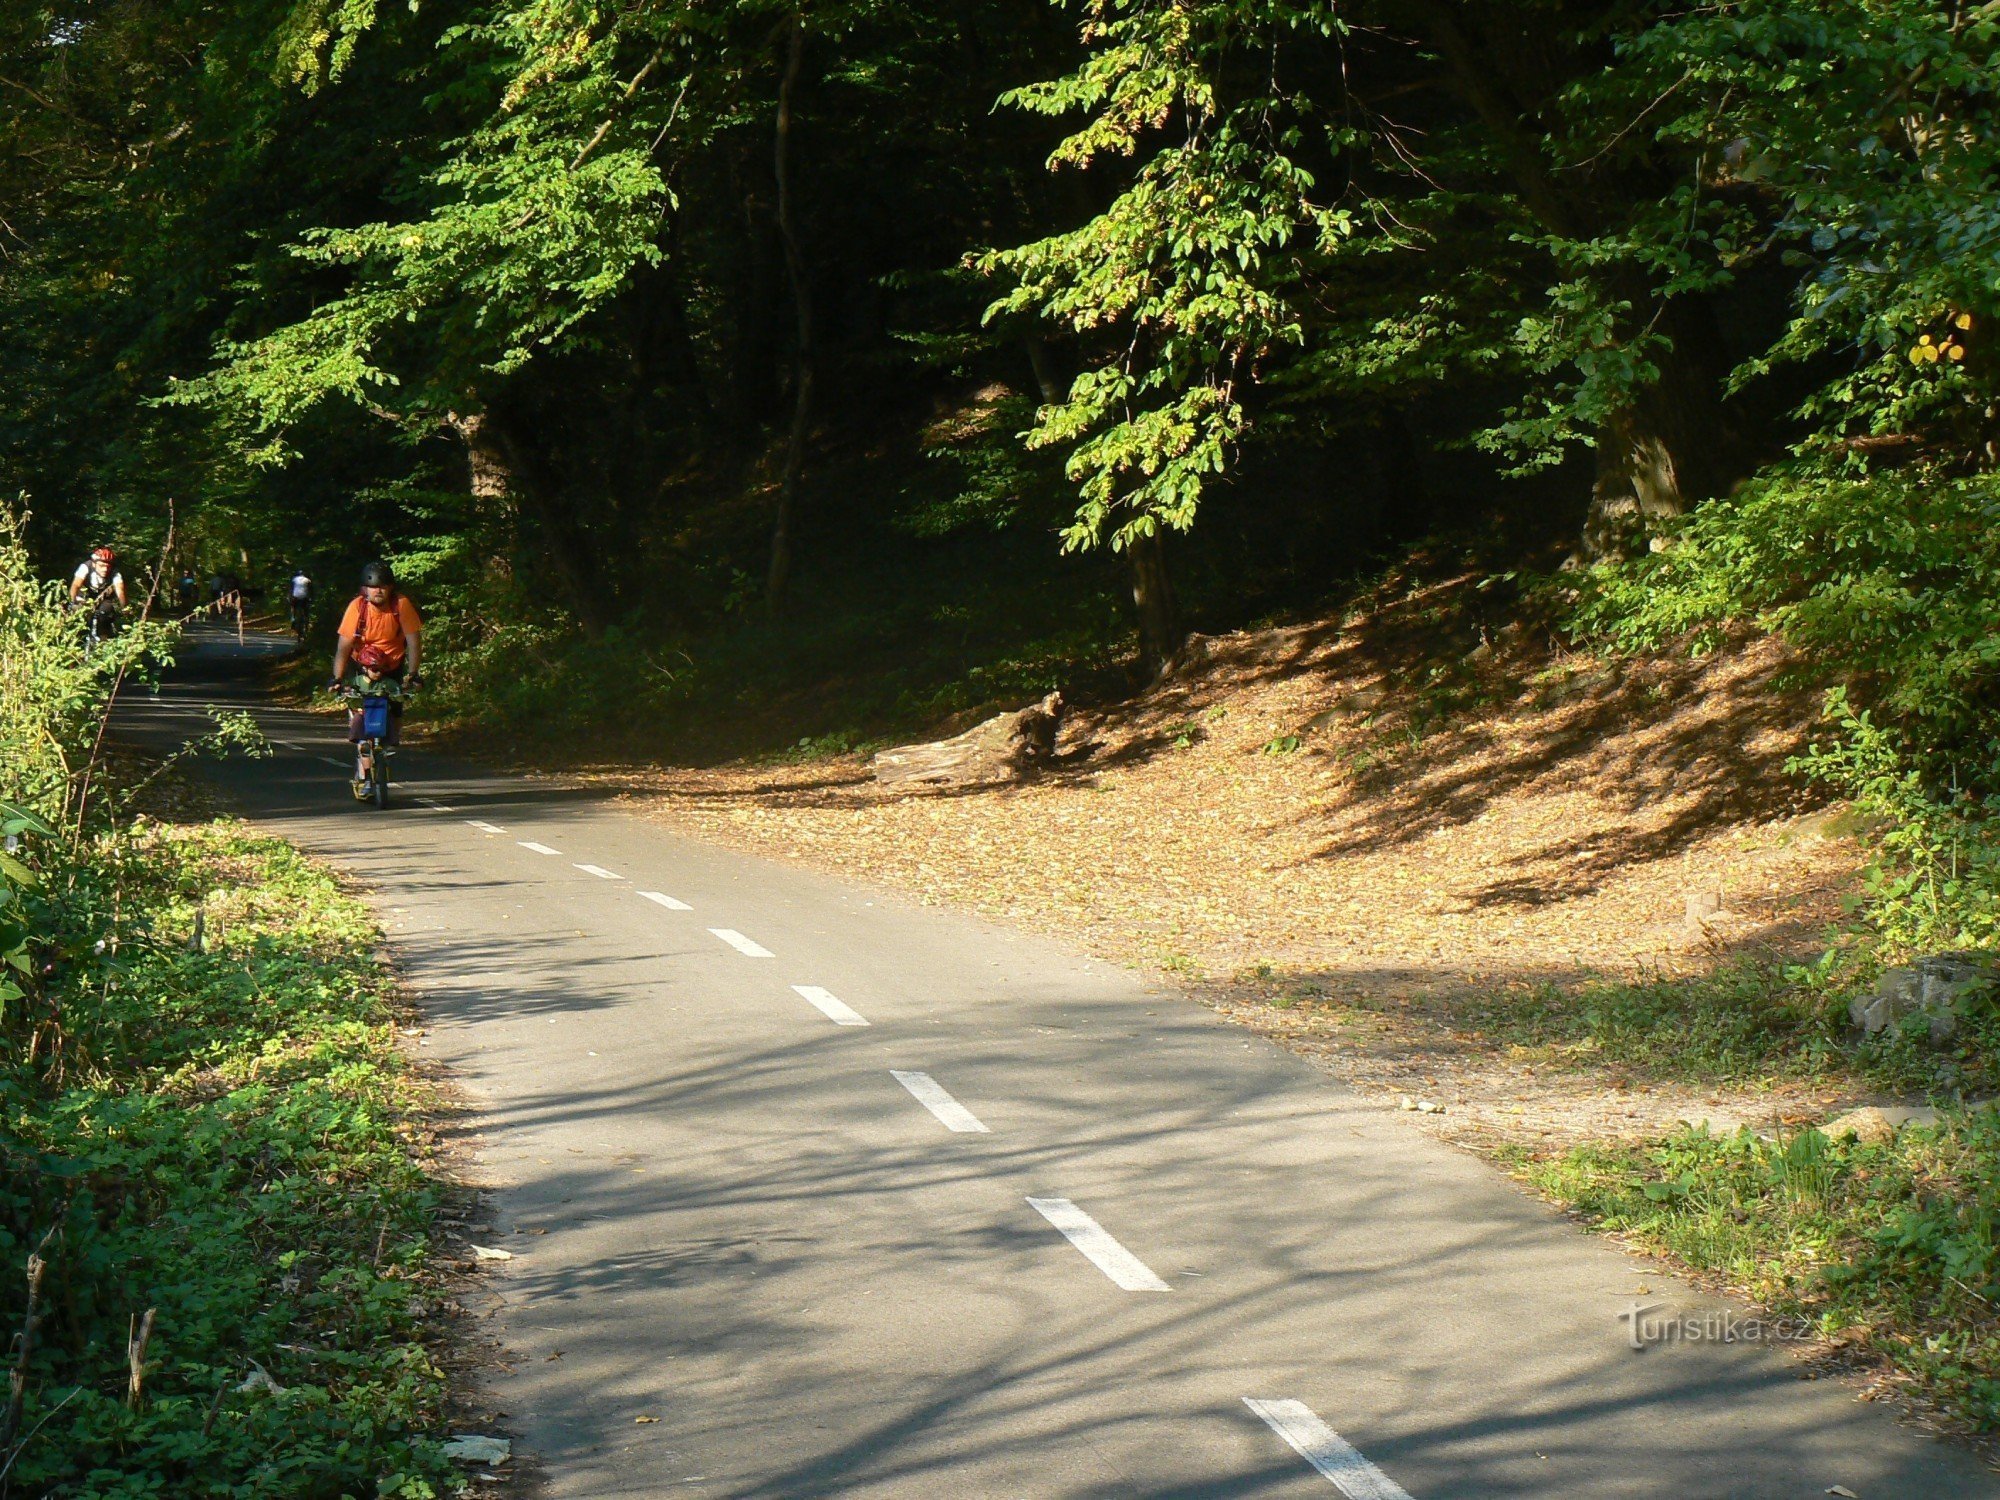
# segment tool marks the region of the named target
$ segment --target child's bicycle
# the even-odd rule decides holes
[[[351,727],[356,758],[352,789],[356,801],[371,802],[379,809],[385,809],[389,803],[390,775],[389,762],[394,753],[395,710],[398,703],[406,699],[409,691],[393,678],[362,678],[360,684],[343,686],[339,693],[359,719],[359,725]]]

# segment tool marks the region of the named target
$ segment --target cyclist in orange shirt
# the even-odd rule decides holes
[[[348,605],[339,627],[329,687],[336,691],[346,685],[352,667],[371,685],[386,679],[411,690],[420,686],[418,668],[421,656],[422,619],[414,603],[397,587],[392,568],[384,561],[371,561],[362,570],[360,594]],[[393,695],[392,711],[400,718],[400,692]]]

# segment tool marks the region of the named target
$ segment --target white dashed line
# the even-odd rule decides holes
[[[323,763],[344,769],[348,769],[352,764],[348,759],[331,757],[320,757]]]
[[[558,850],[534,841],[517,841],[520,846],[538,854],[553,856],[560,854]]]
[[[892,1075],[910,1094],[951,1131],[959,1133],[989,1133],[988,1128],[925,1072],[892,1070]]]
[[[438,800],[425,797],[415,799],[421,804],[435,811],[447,813],[456,812],[454,808]]]
[[[1243,1403],[1350,1500],[1412,1500],[1409,1495],[1302,1402],[1287,1399],[1263,1400],[1245,1397]]]
[[[1061,1198],[1031,1198],[1026,1200],[1112,1281],[1124,1290],[1167,1292],[1173,1289],[1070,1200]]]
[[[638,891],[641,897],[666,909],[674,911],[691,911],[693,907],[666,894],[655,891]]]
[[[582,863],[576,863],[574,868],[598,878],[608,880],[622,880],[624,877],[594,864]]]
[[[739,932],[732,929],[708,929],[712,934],[746,956],[754,958],[766,959],[773,958],[773,954]]]
[[[846,1026],[868,1026],[868,1021],[822,987],[794,985],[793,990],[838,1024]]]
[[[504,829],[491,823],[478,820],[467,820],[468,825],[482,832],[495,835],[504,834]]]

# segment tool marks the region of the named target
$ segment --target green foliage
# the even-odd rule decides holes
[[[249,1496],[437,1495],[450,1485],[434,1441],[445,1383],[421,1345],[430,1224],[439,1198],[406,1139],[414,1091],[394,1042],[389,982],[370,956],[377,935],[358,904],[286,846],[228,827],[97,842],[46,870],[33,899],[37,956],[50,970],[30,1005],[0,1012],[0,1268],[0,1319],[21,1325],[24,1257],[46,1238],[42,1324],[11,1478],[19,1492]],[[125,1402],[128,1321],[155,1309],[142,1401]],[[283,1391],[244,1382],[262,1367]],[[191,950],[198,913],[208,942]]]
[[[1627,649],[1651,648],[1684,637],[1698,650],[1712,648],[1734,622],[1782,633],[1802,654],[1803,667],[1828,685],[1828,737],[1799,759],[1797,769],[1851,797],[1883,830],[1879,864],[1870,876],[1871,914],[1883,939],[1896,951],[1991,945],[2000,931],[2000,706],[1991,688],[2000,660],[2000,491],[1992,477],[1960,478],[1919,470],[1856,478],[1792,468],[1695,512],[1664,551],[1632,563],[1598,569],[1589,579],[1576,616],[1581,627]]]
[[[1955,8],[1914,0],[1877,0],[1831,8],[1801,0],[1740,0],[1733,4],[1678,16],[1631,40],[1632,88],[1673,85],[1676,98],[1655,120],[1660,136],[1687,143],[1727,183],[1780,200],[1775,213],[1751,214],[1713,194],[1708,227],[1689,234],[1733,278],[1778,255],[1797,272],[1794,319],[1771,347],[1745,363],[1737,379],[1746,382],[1784,363],[1810,363],[1832,354],[1851,361],[1808,399],[1803,410],[1822,439],[1942,426],[1963,441],[1983,426],[1992,373],[1965,359],[1963,333],[2000,313],[2000,284],[1993,253],[2000,213],[1989,187],[2000,161],[2000,85],[1993,67],[2000,44],[2000,14],[1986,7]],[[1699,219],[1692,186],[1676,196]]]
[[[1818,1076],[1845,1066],[1844,995],[1854,979],[1848,966],[1831,959],[1817,967],[1792,967],[1749,961],[1727,964],[1701,977],[1646,976],[1632,981],[1598,981],[1574,989],[1546,984],[1470,997],[1454,1009],[1455,1019],[1525,1054],[1570,1067],[1611,1067],[1664,1081],[1721,1083]]]
[[[444,1385],[417,1338],[414,1311],[435,1194],[402,1137],[413,1094],[393,1042],[389,982],[371,958],[375,935],[359,906],[285,846],[227,829],[179,834],[131,831],[131,787],[108,786],[94,746],[112,682],[168,643],[165,631],[135,628],[91,655],[56,591],[35,581],[15,520],[0,517],[0,1055],[0,1328],[23,1327],[29,1253],[47,1262],[20,1427],[0,1435],[0,1463],[15,1494],[433,1495],[447,1468],[423,1434],[434,1423]],[[155,1315],[142,1400],[126,1400],[128,1328],[150,1308]],[[241,715],[223,717],[199,747],[257,748],[262,740]],[[283,1394],[238,1388],[259,1363],[287,1387]]]
[[[444,69],[498,95],[498,107],[466,136],[453,140],[417,190],[427,207],[419,218],[309,231],[293,251],[305,263],[346,272],[347,291],[259,339],[224,344],[221,368],[174,391],[173,402],[214,405],[262,434],[281,434],[333,395],[432,423],[471,398],[477,383],[518,369],[537,352],[560,343],[644,266],[658,261],[657,227],[672,197],[644,139],[660,123],[645,108],[622,108],[638,85],[615,77],[623,36],[616,25],[597,27],[559,5],[540,5],[446,33]],[[294,457],[272,436],[253,456],[268,463]],[[337,75],[351,38],[342,38],[327,66]],[[471,51],[474,60],[455,67],[449,54]],[[657,70],[659,52],[642,69]]]
[[[0,800],[20,805],[51,824],[67,821],[71,795],[108,693],[109,675],[125,657],[131,640],[117,642],[117,654],[92,660],[86,658],[77,621],[62,610],[63,589],[35,577],[16,516],[0,510]]]
[[[1130,157],[1167,129],[1170,143],[1153,150],[1116,203],[1078,229],[982,257],[980,266],[1017,282],[987,313],[988,320],[1031,311],[1081,334],[1113,330],[1123,351],[1076,376],[1065,400],[1039,412],[1030,445],[1063,448],[1082,503],[1064,541],[1073,548],[1108,538],[1115,547],[1162,527],[1189,528],[1205,484],[1223,471],[1248,422],[1244,399],[1255,359],[1301,339],[1300,317],[1287,298],[1306,256],[1332,248],[1351,228],[1351,211],[1313,203],[1314,177],[1295,157],[1301,134],[1293,100],[1262,94],[1238,100],[1225,97],[1216,78],[1231,53],[1263,44],[1276,31],[1336,32],[1345,26],[1317,7],[1230,0],[1164,10],[1132,0],[1093,0],[1085,30],[1094,50],[1080,69],[1061,80],[1014,91],[1003,101],[1051,117],[1086,109],[1091,118],[1051,155],[1051,167],[1083,170],[1107,158]]]
[[[1587,1146],[1555,1158],[1519,1161],[1516,1168],[1531,1184],[1605,1229],[1728,1280],[1781,1317],[1803,1317],[1820,1333],[1840,1336],[1893,1362],[1929,1394],[1985,1432],[2000,1429],[2000,1343],[1990,1313],[2000,1285],[1995,1227],[2000,1221],[2000,1120],[1990,1108],[1951,1116],[1937,1128],[1905,1128],[1887,1143],[1868,1144],[1807,1129],[1767,1140],[1750,1132],[1720,1137],[1696,1129],[1649,1146]]]

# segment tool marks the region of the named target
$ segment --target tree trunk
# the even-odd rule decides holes
[[[1627,411],[1604,423],[1596,439],[1596,474],[1582,536],[1581,561],[1630,556],[1641,549],[1658,522],[1683,516],[1688,506],[1673,453],[1659,432]]]
[[[1629,554],[1643,548],[1661,525],[1721,492],[1737,470],[1741,448],[1720,394],[1726,362],[1711,308],[1703,303],[1677,298],[1662,309],[1660,325],[1673,344],[1654,383],[1637,393],[1630,408],[1605,424],[1597,437],[1597,470],[1580,550],[1585,561]]]
[[[1652,351],[1660,374],[1597,434],[1597,470],[1579,552],[1584,560],[1620,554],[1642,545],[1650,529],[1721,491],[1735,451],[1721,395],[1725,358],[1712,304],[1693,297],[1664,298],[1645,276],[1631,273],[1616,276],[1612,293],[1638,310],[1655,305],[1654,330],[1665,336],[1666,348]],[[1556,173],[1543,151],[1541,113],[1558,94],[1566,75],[1590,65],[1586,54],[1524,58],[1491,23],[1481,31],[1477,8],[1442,0],[1413,0],[1415,9],[1445,62],[1455,89],[1495,142],[1525,204],[1549,232],[1570,239],[1587,239],[1619,221],[1619,205],[1634,194],[1651,195],[1608,168],[1608,176]],[[1505,6],[1497,8],[1497,26],[1519,28],[1521,20]]]
[[[1125,549],[1132,565],[1132,588],[1139,621],[1141,671],[1149,683],[1160,675],[1186,638],[1166,561],[1164,544],[1157,531],[1131,537]]]
[[[878,753],[870,763],[876,780],[885,784],[968,785],[1020,779],[1053,758],[1064,708],[1061,692],[1053,692],[1038,703],[1015,712],[998,715],[949,740],[896,747]]]
[[[1037,334],[1031,331],[1023,336],[1023,342],[1040,399],[1044,405],[1052,406],[1061,403],[1066,397],[1065,385],[1057,373],[1047,345]]]
[[[603,598],[575,540],[519,447],[503,425],[488,411],[448,414],[444,424],[466,445],[471,493],[481,506],[503,514],[526,515],[533,521],[543,554],[567,603],[587,636],[600,637],[608,623]]]
[[[805,30],[802,17],[795,13],[790,24],[785,68],[779,94],[775,141],[777,214],[796,319],[796,340],[793,411],[780,478],[766,589],[767,606],[775,612],[782,607],[792,568],[792,532],[813,404],[813,323],[810,290],[794,212],[791,166],[793,99],[802,64]]]

